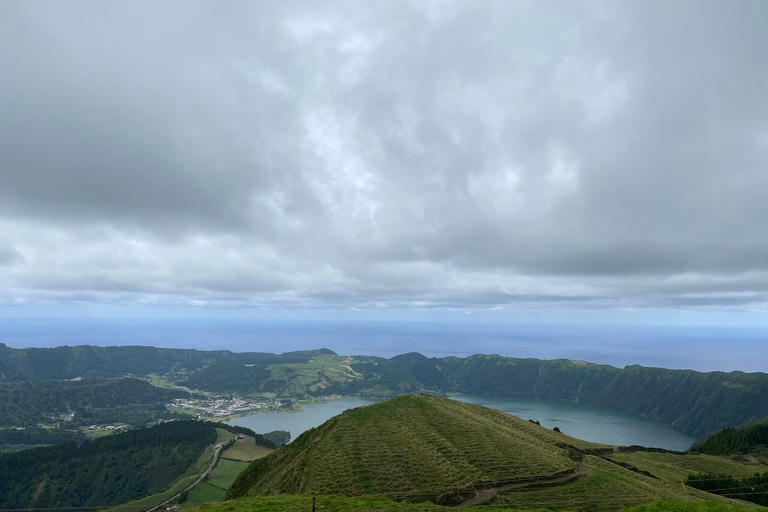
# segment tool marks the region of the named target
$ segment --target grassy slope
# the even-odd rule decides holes
[[[679,455],[670,453],[637,452],[612,454],[608,459],[592,456],[584,456],[584,463],[590,470],[583,478],[560,486],[515,492],[502,493],[490,503],[515,507],[545,506],[554,510],[583,510],[612,512],[621,508],[661,499],[688,501],[712,500],[727,504],[735,502],[683,486],[682,482],[692,473],[707,472],[721,473],[744,477],[768,470],[765,465],[737,462],[726,458],[706,455],[691,454]],[[653,477],[641,474],[637,470],[649,472]],[[621,467],[611,461],[622,463],[626,467]]]
[[[246,469],[252,461],[264,457],[274,450],[265,447],[256,445],[253,438],[249,437],[237,441],[223,452],[219,463],[207,480],[191,490],[185,506],[193,506],[210,502],[221,501],[228,489],[240,473]]]
[[[238,440],[222,454],[222,458],[240,461],[253,461],[264,457],[273,451],[272,449],[255,444],[254,439],[248,436],[246,439]]]
[[[435,489],[473,487],[483,483],[527,477],[545,476],[574,471],[577,465],[557,443],[566,443],[585,448],[598,446],[551,431],[497,410],[437,397],[422,395],[406,395],[366,407],[350,410],[309,431],[287,446],[256,462],[241,475],[230,490],[229,496],[317,492],[351,496],[374,493],[431,491]]]
[[[598,457],[585,455],[584,462],[590,471],[583,478],[559,486],[503,493],[492,500],[489,504],[528,508],[538,506],[559,510],[615,511],[627,507],[662,499],[685,501],[714,500],[713,496],[698,490],[683,487],[681,483],[652,478],[624,468]]]
[[[330,512],[358,512],[367,510],[371,512],[407,512],[428,511],[443,512],[456,511],[456,508],[436,506],[430,503],[415,504],[398,502],[385,498],[346,498],[318,496],[317,511]],[[276,511],[287,512],[306,512],[311,509],[311,495],[281,495],[256,498],[246,498],[214,504],[206,504],[197,509],[203,512],[272,512]],[[715,501],[695,502],[682,502],[666,500],[661,500],[648,504],[620,510],[628,512],[752,512],[756,508],[725,504]],[[514,508],[481,506],[461,509],[466,512],[514,512]],[[545,508],[528,508],[528,512],[551,510]]]
[[[736,502],[684,486],[682,482],[690,473],[711,472],[749,476],[768,467],[707,455],[646,452],[616,453],[593,449],[599,446],[562,435],[499,411],[431,396],[407,395],[369,406],[348,411],[300,437],[292,444],[255,463],[241,475],[230,490],[229,497],[316,493],[363,497],[374,494],[416,502],[428,500],[441,503],[457,489],[500,486],[497,481],[555,474],[576,469],[578,456],[560,447],[564,444],[600,455],[585,455],[580,459],[587,472],[579,478],[555,485],[502,490],[483,505],[525,509],[544,507],[554,510],[578,510],[609,512],[662,499],[697,502],[712,501],[725,506]],[[299,499],[282,496],[275,499]]]
[[[725,474],[740,478],[752,476],[757,472],[763,473],[768,470],[768,466],[761,464],[753,464],[733,461],[727,458],[709,455],[697,454],[676,455],[665,453],[637,452],[638,453],[617,454],[610,457],[620,462],[626,463],[666,480],[681,482],[693,473]]]
[[[170,487],[163,491],[155,494],[114,507],[107,509],[107,512],[134,512],[148,509],[170,498],[194,482],[197,478],[210,464],[214,453],[215,445],[210,445],[182,477],[173,482]],[[216,428],[217,434],[216,444],[227,441],[233,437],[233,434],[222,429]]]

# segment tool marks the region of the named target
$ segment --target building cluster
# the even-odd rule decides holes
[[[239,398],[225,399],[227,398],[218,398],[214,399],[176,399],[172,403],[167,405],[168,407],[185,409],[194,411],[200,417],[225,417],[242,413],[266,408],[270,408],[271,403]]]

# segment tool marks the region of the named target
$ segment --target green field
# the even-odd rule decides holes
[[[249,466],[251,461],[264,457],[273,451],[272,449],[256,445],[252,436],[238,440],[221,454],[220,461],[207,480],[194,488],[190,492],[185,506],[192,506],[222,500],[227,490],[241,472]]]
[[[762,473],[768,470],[768,466],[761,464],[754,464],[734,461],[728,458],[709,455],[690,454],[678,455],[667,453],[638,452],[612,455],[611,459],[628,464],[651,473],[663,479],[682,483],[691,474],[696,473],[719,474],[731,475],[737,478],[742,478],[751,476],[758,472]]]
[[[257,445],[252,437],[247,437],[246,439],[238,440],[230,447],[222,453],[222,458],[241,461],[252,461],[264,457],[273,451],[272,449],[259,445]]]
[[[544,507],[556,510],[581,510],[613,512],[626,507],[654,501],[660,499],[701,501],[714,499],[712,495],[697,490],[684,487],[679,483],[651,478],[621,467],[596,456],[584,456],[584,462],[589,470],[587,474],[578,480],[554,487],[501,493],[488,504],[526,508]]]
[[[249,462],[245,462],[222,459],[207,480],[202,483],[191,490],[187,502],[189,505],[193,505],[222,500],[227,490],[232,483],[243,470],[248,467]]]

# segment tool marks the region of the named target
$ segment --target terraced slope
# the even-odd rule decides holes
[[[578,472],[579,464],[570,457],[566,444],[586,449],[599,446],[557,433],[497,410],[428,395],[405,395],[369,406],[350,410],[303,434],[292,443],[253,463],[235,482],[227,494],[227,498],[273,494],[319,493],[352,496],[394,492],[417,497],[421,492],[434,498],[437,489],[453,495],[456,491],[492,486],[502,482],[524,479],[548,479],[554,476]]]

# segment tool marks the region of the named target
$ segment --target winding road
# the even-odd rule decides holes
[[[203,481],[213,470],[216,466],[219,460],[222,449],[231,441],[227,441],[217,444],[215,450],[211,463],[205,471],[191,484],[178,493],[159,504],[147,510],[146,512],[154,512],[166,505],[178,499],[183,492],[191,490],[193,488]]]

